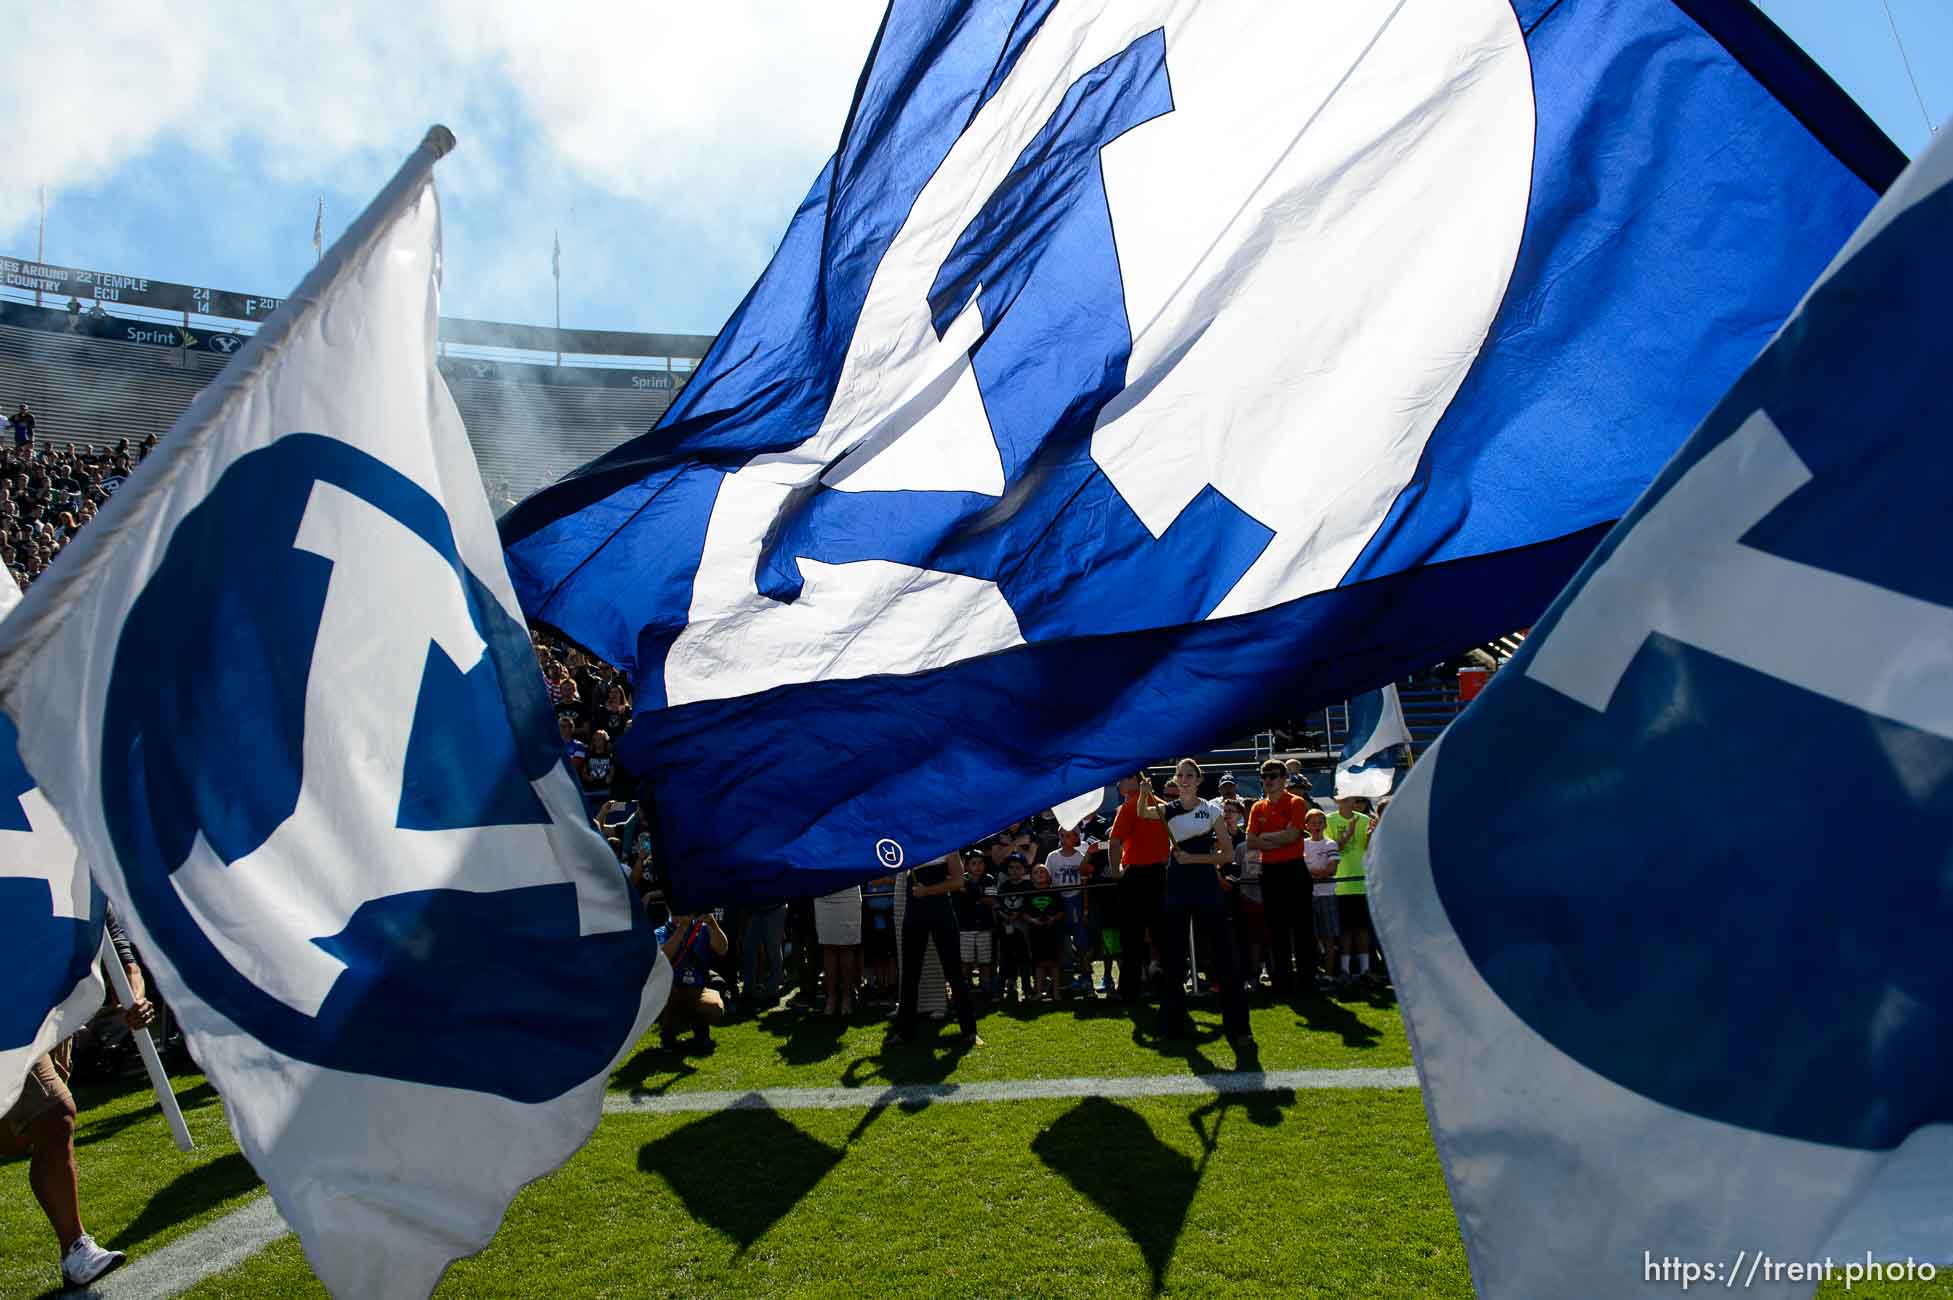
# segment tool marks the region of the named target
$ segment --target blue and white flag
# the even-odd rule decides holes
[[[1355,796],[1374,798],[1389,794],[1396,777],[1398,749],[1412,741],[1395,683],[1364,693],[1346,703],[1349,734],[1341,752],[1334,778],[1334,792],[1338,797]]]
[[[431,167],[453,138],[439,128],[0,627],[0,703],[19,725],[23,756],[63,815],[142,950],[226,1106],[238,1139],[323,1281],[339,1296],[425,1297],[450,1261],[485,1246],[518,1188],[562,1164],[594,1129],[610,1069],[661,1006],[671,977],[615,861],[586,818],[509,583],[469,443],[435,363],[441,232]]]
[[[823,891],[949,849],[1163,754],[1193,752],[1283,711],[1326,703],[1530,622],[1779,324],[1903,162],[1887,141],[1750,4],[1705,0],[1419,0],[1338,6],[1146,0],[893,0],[839,142],[768,268],[660,426],[509,512],[502,530],[522,607],[634,674],[637,714],[620,750],[655,806],[661,858],[692,902]],[[747,803],[764,781],[768,815],[727,821],[695,812]]]
[[[106,921],[103,900],[89,876],[63,823],[20,760],[14,723],[0,715],[0,1114],[13,1104],[35,1059],[79,1029],[103,1004],[106,989],[96,967]],[[22,597],[10,572],[0,564],[0,620],[10,613]]]
[[[1481,1294],[1646,1296],[1649,1282],[1702,1281],[1753,1295],[1807,1295],[1816,1279],[1786,1265],[1832,1260],[1832,1280],[1892,1280],[1867,1266],[1953,1260],[1953,822],[1953,571],[1945,562],[1953,479],[1953,391],[1946,380],[1953,258],[1953,139],[1943,137],[1888,195],[1798,312],[1600,547],[1508,664],[1405,780],[1372,849],[1371,900],[1416,1048],[1431,1124]]]

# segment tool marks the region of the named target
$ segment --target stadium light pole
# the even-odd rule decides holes
[[[43,182],[39,187],[39,215],[37,235],[36,263],[45,266],[46,186]],[[42,291],[37,287],[35,291],[35,307],[42,307]],[[37,283],[41,277],[37,277]]]
[[[560,333],[561,329],[560,260],[560,230],[553,230],[552,267],[555,295],[555,321],[556,339],[555,366],[560,369],[562,353]]]

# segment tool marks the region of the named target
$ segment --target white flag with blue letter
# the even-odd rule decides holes
[[[1374,798],[1389,794],[1396,777],[1398,750],[1411,741],[1397,686],[1393,683],[1355,697],[1346,705],[1349,732],[1335,772],[1334,791],[1337,796],[1360,796]]]
[[[893,0],[836,148],[757,284],[657,428],[511,510],[500,522],[522,607],[634,675],[636,715],[620,752],[643,782],[678,897],[702,904],[820,892],[937,855],[1166,753],[1196,752],[1282,712],[1327,704],[1532,621],[1769,336],[1903,163],[1889,144],[1751,5],[1724,0],[1402,0],[1387,4],[1211,3],[1201,0]],[[678,810],[739,803],[755,768],[804,771],[772,816],[729,825]]]
[[[12,1106],[35,1059],[79,1029],[102,1005],[106,992],[97,968],[105,918],[103,899],[77,857],[73,839],[20,760],[13,721],[0,715],[0,1113]],[[22,598],[11,573],[0,565],[0,619],[9,614]]]
[[[1478,1288],[1486,1295],[1644,1296],[1653,1283],[1704,1282],[1750,1295],[1808,1295],[1816,1278],[1787,1265],[1831,1260],[1833,1280],[1892,1281],[1953,1260],[1953,848],[1953,570],[1944,561],[1953,482],[1953,396],[1945,370],[1953,278],[1953,138],[1944,137],[1897,182],[1787,324],[1563,592],[1510,663],[1415,768],[1381,824],[1371,867],[1371,901],[1412,1033],[1428,1111]]]
[[[343,1297],[426,1296],[450,1261],[483,1247],[516,1190],[572,1155],[596,1125],[609,1070],[662,1005],[670,970],[569,776],[465,432],[435,365],[441,243],[432,165],[453,139],[436,127],[416,154],[0,628],[0,702],[19,725],[24,760],[42,780],[144,951],[255,1165],[323,1282]]]

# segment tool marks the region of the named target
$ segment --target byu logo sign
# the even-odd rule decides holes
[[[931,669],[1020,644],[1246,613],[1336,585],[1372,534],[1462,379],[1500,305],[1524,225],[1532,162],[1531,70],[1511,6],[1499,0],[1404,5],[1412,14],[1273,5],[1225,15],[1185,5],[1056,5],[1006,55],[876,264],[819,426],[792,450],[755,456],[716,487],[684,628],[673,637],[662,674],[668,704],[731,697],[790,683]],[[1212,396],[1231,374],[1292,373],[1292,354],[1325,359],[1288,380],[1282,398],[1218,410]],[[1292,210],[1330,193],[1337,211],[1307,219]],[[1452,219],[1408,222],[1440,196]],[[1181,579],[1149,581],[1170,556]]]
[[[366,453],[327,437],[296,433],[238,459],[172,533],[167,551],[124,622],[106,702],[104,812],[131,894],[147,925],[167,939],[182,978],[211,1006],[279,1052],[326,1067],[542,1101],[602,1070],[637,1011],[642,989],[579,977],[578,970],[610,970],[589,945],[643,945],[642,922],[623,893],[577,888],[556,863],[575,821],[555,822],[536,784],[563,761],[526,634],[458,558],[447,514],[421,487]],[[585,1016],[588,1027],[561,1038],[589,1044],[586,1053],[530,1050],[525,1018]],[[391,622],[375,623],[373,608],[397,610]]]

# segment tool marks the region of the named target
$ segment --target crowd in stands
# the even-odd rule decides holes
[[[153,434],[132,448],[126,439],[101,450],[40,440],[36,435],[36,419],[28,405],[22,402],[8,419],[11,440],[0,447],[0,555],[15,581],[23,590],[47,568],[53,558],[157,442]]]

